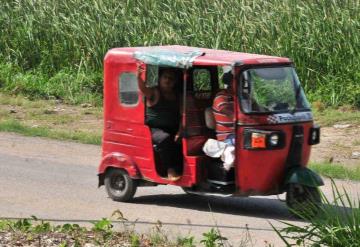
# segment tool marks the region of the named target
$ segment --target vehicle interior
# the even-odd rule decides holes
[[[205,143],[209,138],[216,139],[215,125],[215,121],[212,109],[213,100],[218,91],[224,88],[221,79],[222,75],[224,72],[224,68],[217,66],[194,66],[189,72],[190,76],[189,77],[187,92],[186,121],[185,119],[186,129],[185,134],[186,146],[186,156],[207,157],[202,164],[202,168],[207,177],[205,177],[207,184],[212,186],[207,187],[211,192],[233,190],[235,177],[233,168],[229,171],[224,170],[222,161],[218,158],[211,158],[207,156],[202,149]]]
[[[212,113],[212,108],[213,100],[217,92],[224,87],[221,82],[221,77],[223,73],[223,68],[216,66],[195,66],[188,69],[188,79],[185,87],[186,91],[185,102],[182,107],[185,109],[185,127],[182,134],[183,142],[183,155],[189,156],[203,160],[201,165],[205,175],[206,181],[212,184],[216,187],[230,186],[234,186],[234,169],[227,171],[223,170],[222,161],[218,158],[209,158],[202,150],[204,144],[209,138],[216,139],[215,124],[215,120]],[[166,177],[166,170],[163,164],[159,160],[155,151],[155,157],[157,173],[162,177]],[[183,78],[179,78],[178,82],[180,82],[176,89],[180,92],[184,92]],[[181,71],[177,70],[178,76],[183,76],[184,71]],[[154,71],[151,75],[154,76]]]

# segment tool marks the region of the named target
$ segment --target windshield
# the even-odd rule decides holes
[[[260,68],[245,70],[240,78],[240,97],[242,108],[246,113],[261,112],[284,112],[300,110],[309,110],[310,107],[295,71],[293,67],[276,67],[272,68]]]

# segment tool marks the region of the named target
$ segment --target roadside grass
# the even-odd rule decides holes
[[[347,179],[351,180],[360,181],[360,167],[348,167],[341,164],[327,163],[310,163],[309,168],[322,175],[325,176],[335,179]]]
[[[349,194],[344,188],[340,189],[338,187],[332,179],[332,199],[329,198],[322,194],[322,198],[323,204],[319,206],[309,203],[308,208],[312,208],[316,207],[318,209],[318,213],[314,216],[312,212],[295,212],[300,217],[307,220],[307,224],[300,226],[296,224],[283,221],[279,221],[285,225],[285,227],[281,229],[277,229],[272,225],[273,229],[287,246],[319,246],[342,247],[351,247],[360,246],[360,198],[352,199]]]
[[[30,100],[26,97],[21,95],[13,95],[6,93],[1,93],[0,91],[0,105],[4,105],[21,106],[29,108],[39,108],[47,106],[51,106],[55,104],[55,102],[51,100]]]
[[[101,144],[102,120],[102,108],[98,107],[94,107],[90,104],[76,105],[70,105],[64,104],[55,100],[31,100],[23,96],[12,96],[4,93],[0,93],[0,131],[14,132],[28,136],[37,136],[46,137],[54,139],[69,140],[90,144]]]
[[[12,132],[20,134],[27,136],[33,136],[44,137],[61,140],[70,140],[79,142],[87,144],[92,144],[101,145],[101,136],[93,133],[79,131],[65,130],[55,130],[45,127],[30,127],[23,124],[18,121],[14,120],[6,120],[4,121],[0,121],[0,131]]]
[[[328,108],[321,110],[317,110],[315,107],[313,110],[315,121],[315,122],[321,126],[331,126],[335,124],[349,124],[360,125],[360,109],[358,109],[348,106],[349,107],[332,108]]]
[[[207,232],[203,233],[203,237],[198,243],[193,236],[178,236],[175,238],[168,236],[162,228],[161,222],[150,229],[150,232],[140,234],[134,231],[134,224],[129,224],[126,219],[116,222],[124,225],[121,231],[114,230],[114,225],[112,221],[106,218],[92,222],[93,227],[84,227],[77,224],[72,224],[68,223],[61,225],[54,225],[42,220],[37,219],[34,215],[30,219],[8,220],[0,220],[0,244],[4,244],[4,246],[32,246],[36,244],[40,246],[130,246],[134,247],[147,246],[182,247],[193,247],[201,245],[206,247],[225,246],[224,243],[225,238],[216,230],[212,228]],[[248,246],[245,242],[241,242],[241,246]]]

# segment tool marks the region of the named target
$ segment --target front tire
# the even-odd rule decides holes
[[[128,173],[124,170],[120,169],[112,169],[106,172],[106,173],[104,182],[106,190],[110,198],[115,201],[124,202],[130,201],[133,197],[135,193],[137,188],[137,184],[136,181],[129,177]]]
[[[321,201],[321,197],[318,187],[312,187],[306,186],[299,184],[289,184],[286,195],[286,203],[287,205],[295,216],[303,218],[307,218],[315,216],[317,214],[322,203]]]

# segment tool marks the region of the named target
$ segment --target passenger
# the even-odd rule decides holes
[[[234,115],[234,107],[233,109],[234,101],[232,91],[231,83],[233,78],[231,72],[226,72],[222,78],[225,88],[217,93],[214,99],[212,108],[216,126],[215,127],[217,140],[222,141],[228,144],[233,145],[235,144],[235,137],[234,132],[235,128],[233,119]]]
[[[234,103],[231,84],[233,78],[231,72],[226,72],[222,77],[225,89],[218,92],[215,97],[213,103],[212,107],[212,111],[214,116],[217,141],[213,139],[210,139],[204,144],[203,149],[204,153],[211,157],[216,158],[220,158],[223,162],[223,166],[226,171],[229,171],[233,166],[235,158],[235,137],[234,133],[235,129],[234,122],[234,111],[233,107]]]
[[[176,71],[168,68],[160,69],[159,74],[159,82],[157,87],[148,88],[140,76],[143,69],[139,68],[138,75],[139,81],[138,79],[139,88],[146,98],[146,123],[151,129],[153,143],[161,161],[167,168],[168,180],[175,181],[179,179],[182,168],[182,162],[180,162],[182,158],[181,147],[177,142],[179,138],[181,118],[180,111],[180,96],[176,91],[176,84],[178,81],[178,77]]]

